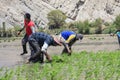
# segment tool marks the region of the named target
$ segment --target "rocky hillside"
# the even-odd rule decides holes
[[[32,20],[36,22],[39,26],[47,26],[46,24],[48,23],[47,16],[47,15],[51,10],[58,9],[63,11],[68,17],[69,18],[65,21],[71,21],[84,20],[88,19],[89,20],[95,20],[96,18],[100,18],[104,20],[105,21],[109,21],[109,22],[114,20],[117,15],[120,14],[120,0],[0,0],[0,24],[2,24],[2,22],[6,22],[8,26],[22,25],[23,23],[23,17],[24,13],[29,12],[31,14],[32,18]]]

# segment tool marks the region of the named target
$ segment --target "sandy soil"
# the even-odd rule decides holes
[[[86,35],[85,37],[84,35],[84,39],[80,42],[81,41],[78,41],[74,44],[72,48],[73,52],[78,52],[86,50],[86,51],[90,52],[93,51],[91,52],[106,51],[114,51],[119,49],[119,47],[116,36],[114,37],[112,37],[108,35],[89,35],[91,36]],[[23,64],[23,62],[29,58],[30,52],[29,47],[27,47],[28,51],[28,54],[21,56],[20,53],[22,52],[21,41],[19,40],[17,40],[13,42],[4,42],[0,43],[0,67],[10,67],[20,64],[18,65]],[[49,54],[55,55],[53,54],[59,54],[59,56],[63,48],[63,46],[58,46],[56,47],[50,46],[48,49]]]

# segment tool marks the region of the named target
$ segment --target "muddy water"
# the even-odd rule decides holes
[[[23,62],[23,59],[21,55],[20,57],[20,53],[22,50],[20,42],[22,41],[15,41],[13,42],[6,42],[0,43],[0,67],[11,67],[15,65],[21,63],[19,62]]]
[[[118,45],[117,39],[116,37],[104,36],[100,37],[96,36],[98,37],[94,39],[93,35],[88,37],[89,36],[85,37],[84,38],[81,42],[79,41],[78,41],[74,44],[72,48],[73,50],[73,52],[78,52],[86,50],[87,51],[97,52],[98,51],[113,51],[118,50],[119,46]],[[13,42],[4,42],[0,43],[0,67],[11,67],[16,65],[20,65],[24,63],[24,61],[28,59],[30,54],[30,51],[28,46],[27,48],[29,53],[23,56],[20,55],[21,51],[22,53],[21,41],[19,40],[17,40]],[[60,55],[61,52],[63,48],[63,46],[59,46],[55,47],[50,46],[48,49],[48,53],[53,55],[56,54]],[[92,37],[92,40],[91,38]]]

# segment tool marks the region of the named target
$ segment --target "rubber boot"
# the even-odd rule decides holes
[[[42,51],[40,54],[40,63],[44,63],[44,53]]]
[[[27,54],[26,45],[22,45],[23,49],[23,53],[20,54],[22,55]]]

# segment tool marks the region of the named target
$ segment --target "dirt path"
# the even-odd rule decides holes
[[[74,44],[72,48],[74,52],[78,52],[83,51],[85,50],[89,52],[90,51],[94,52],[101,51],[113,51],[118,50],[119,46],[118,45],[117,39],[116,37],[112,37],[108,35],[93,35],[89,36],[85,36],[83,40],[81,41],[83,42],[78,41]],[[29,58],[30,53],[29,48],[28,46],[28,51],[29,53],[23,56],[20,56],[20,54],[22,51],[21,45],[21,41],[19,40],[17,40],[13,42],[8,42],[0,43],[0,67],[9,67],[14,66],[18,64],[22,64],[23,63],[25,59]],[[49,47],[48,52],[51,54],[60,54],[63,48],[64,47],[58,47],[60,46],[55,47],[51,47],[53,46]]]

